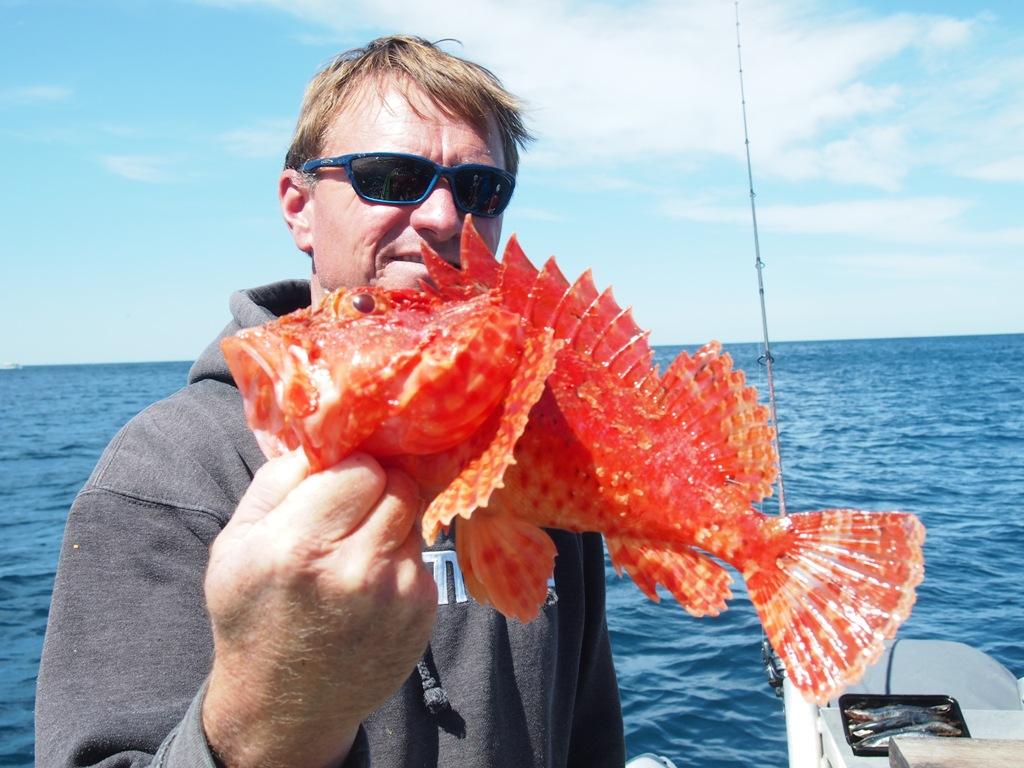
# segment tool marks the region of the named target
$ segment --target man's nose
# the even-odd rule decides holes
[[[416,206],[411,216],[410,223],[432,247],[442,252],[443,244],[457,237],[461,230],[461,215],[454,202],[453,195],[447,179],[441,178],[425,201]]]

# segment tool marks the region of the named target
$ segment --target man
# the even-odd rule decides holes
[[[559,551],[549,601],[536,621],[523,625],[467,598],[450,535],[423,553],[417,517],[422,503],[411,479],[359,453],[314,476],[299,454],[266,462],[244,422],[241,401],[215,341],[191,369],[188,387],[133,419],[112,442],[69,513],[40,671],[37,701],[37,751],[39,765],[168,766],[416,766],[623,765],[621,714],[604,617],[603,555],[599,536],[551,532]],[[311,281],[280,283],[232,296],[233,320],[222,336],[300,307],[339,286],[414,287],[425,272],[418,255],[423,241],[456,265],[463,217],[468,212],[491,247],[496,246],[518,159],[517,145],[528,139],[515,100],[490,73],[417,38],[391,37],[341,55],[310,82],[279,186],[282,211],[298,248],[312,257]]]

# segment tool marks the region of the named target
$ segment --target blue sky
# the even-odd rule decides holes
[[[276,181],[305,83],[331,55],[383,33],[404,32],[462,41],[449,49],[490,67],[529,104],[528,120],[540,139],[527,152],[503,235],[517,232],[528,255],[538,262],[553,253],[571,278],[590,265],[600,286],[610,284],[658,344],[756,340],[760,332],[736,61],[734,5],[728,0],[619,2],[324,0],[89,0],[0,0],[0,145],[5,168],[0,243],[0,297],[9,319],[0,341],[0,360],[26,364],[193,359],[227,320],[227,295],[237,288],[308,274],[308,260],[295,250],[277,211]],[[741,0],[743,59],[771,335],[779,340],[1022,332],[1024,274],[1024,52],[1024,12],[1017,2]]]

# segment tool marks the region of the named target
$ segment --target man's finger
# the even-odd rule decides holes
[[[284,499],[266,516],[264,522],[291,538],[309,539],[322,541],[345,537],[360,524],[377,502],[386,486],[385,472],[373,458],[357,452],[332,467],[310,475],[288,492]]]
[[[350,534],[351,540],[373,552],[392,552],[406,545],[411,538],[416,540],[416,551],[419,552],[419,521],[423,504],[419,488],[409,476],[400,470],[390,468],[386,470],[386,485],[375,507],[363,520],[360,526]]]
[[[251,524],[261,519],[281,503],[284,498],[306,478],[309,471],[309,465],[301,450],[296,450],[269,460],[256,472],[250,485],[239,504],[229,524],[236,528],[243,524]]]

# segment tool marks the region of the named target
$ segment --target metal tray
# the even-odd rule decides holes
[[[918,707],[929,707],[949,705],[949,710],[941,713],[937,713],[935,719],[959,729],[961,733],[960,737],[935,734],[931,738],[956,738],[971,737],[958,702],[950,696],[942,695],[891,695],[869,694],[843,694],[838,701],[844,733],[854,755],[863,756],[884,756],[888,754],[888,745],[880,746],[859,746],[871,736],[852,736],[850,725],[855,722],[848,714],[848,709],[869,708],[873,709],[884,707],[906,705]],[[879,729],[878,734],[886,731]]]

